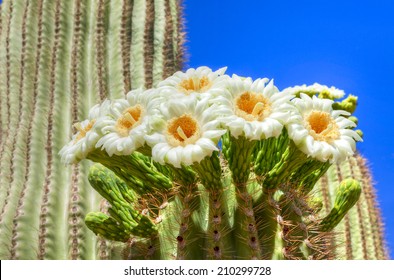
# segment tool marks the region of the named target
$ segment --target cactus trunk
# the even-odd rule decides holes
[[[184,37],[181,2],[177,0],[77,0],[70,1],[53,0],[5,0],[0,6],[0,237],[0,259],[112,259],[129,258],[156,259],[247,258],[280,259],[303,258],[299,240],[292,240],[292,236],[302,234],[302,223],[291,233],[285,220],[299,221],[299,207],[279,198],[275,203],[270,192],[262,193],[258,206],[253,206],[251,200],[255,198],[254,186],[246,187],[249,175],[248,163],[240,164],[238,156],[227,160],[235,166],[239,164],[240,170],[236,178],[239,189],[232,189],[229,182],[220,182],[220,178],[203,178],[211,187],[205,195],[194,180],[187,182],[192,173],[160,170],[163,174],[172,173],[173,181],[180,180],[187,188],[177,193],[177,198],[157,210],[152,210],[151,216],[164,221],[153,226],[151,238],[147,240],[130,238],[110,232],[103,232],[97,236],[84,224],[87,215],[87,225],[99,231],[101,226],[116,229],[119,225],[107,217],[116,216],[114,208],[101,198],[89,182],[90,164],[87,160],[67,168],[60,162],[59,151],[72,136],[71,125],[86,117],[91,106],[108,98],[121,98],[130,90],[143,86],[148,89],[183,67],[184,57]],[[359,201],[336,227],[336,234],[324,236],[324,246],[331,248],[321,258],[338,259],[388,259],[383,233],[383,224],[370,174],[364,158],[357,154],[340,165],[333,164],[311,192],[320,195],[323,203],[321,215],[327,216],[335,204],[336,188],[342,180],[350,177],[362,183],[362,192]],[[126,204],[132,202],[132,198],[118,209],[121,216],[128,209]],[[223,192],[215,188],[214,183],[230,186]],[[195,166],[196,173],[204,174],[200,166]],[[105,186],[98,184],[95,189],[104,190]],[[313,236],[304,242],[307,248]],[[166,204],[163,196],[158,206]],[[209,217],[210,221],[206,224],[204,217]],[[121,242],[108,240],[118,238]],[[145,220],[133,212],[138,219]]]
[[[0,76],[3,81],[0,86],[1,131],[0,136],[0,181],[0,234],[1,238],[0,259],[90,259],[120,257],[111,243],[95,236],[84,224],[84,216],[91,211],[99,211],[100,199],[87,180],[90,163],[85,162],[72,167],[66,167],[60,161],[58,153],[71,134],[70,125],[85,116],[92,105],[108,97],[114,98],[122,96],[132,88],[154,85],[180,68],[183,62],[183,36],[180,2],[173,0],[164,1],[144,0],[123,0],[107,1],[79,0],[71,1],[39,0],[17,1],[3,1],[1,6],[0,57]]]

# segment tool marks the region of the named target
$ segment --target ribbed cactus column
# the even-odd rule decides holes
[[[71,124],[86,117],[91,106],[107,97],[116,98],[122,96],[132,88],[154,85],[180,68],[183,61],[183,31],[181,6],[178,0],[98,0],[76,0],[72,1],[50,0],[25,1],[7,0],[0,6],[0,95],[0,234],[1,238],[0,259],[86,259],[122,257],[117,248],[113,249],[111,243],[95,236],[85,225],[84,218],[89,211],[99,211],[101,199],[88,182],[88,170],[90,165],[86,162],[66,168],[60,161],[58,153],[71,136]]]
[[[340,259],[387,259],[388,255],[386,245],[383,236],[383,225],[381,215],[372,183],[371,175],[368,169],[365,159],[360,155],[356,155],[340,165],[334,165],[330,167],[328,171],[315,186],[315,190],[322,195],[323,207],[325,214],[329,212],[334,202],[335,186],[344,178],[351,177],[361,182],[362,192],[358,203],[349,212],[336,228],[337,234],[332,238],[331,242],[334,247],[331,258]]]

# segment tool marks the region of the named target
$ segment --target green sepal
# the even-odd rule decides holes
[[[276,164],[281,160],[283,154],[286,150],[289,145],[289,140],[288,135],[286,129],[283,129],[281,135],[277,138],[272,137],[267,139],[261,140],[255,145],[254,156],[253,160],[254,164],[254,173],[259,176],[265,176],[269,171],[273,169]]]
[[[302,193],[307,194],[311,191],[319,179],[327,172],[328,168],[332,165],[329,161],[325,162],[317,161],[319,160],[310,159],[305,162],[297,171],[293,173],[291,180],[294,184],[296,184]]]
[[[201,182],[208,191],[218,190],[222,191],[223,189],[221,178],[221,167],[218,152],[214,151],[211,157],[206,157],[198,163],[194,163],[192,167],[195,172],[199,175]]]
[[[189,186],[197,184],[198,180],[197,174],[193,171],[193,169],[189,166],[182,165],[181,168],[177,168],[171,165],[168,165],[167,168],[169,169],[169,173],[172,180],[177,183],[183,186]]]
[[[359,198],[361,193],[361,186],[359,182],[353,179],[347,179],[342,181],[338,187],[335,201],[333,209],[330,212],[322,221],[320,225],[322,231],[327,232],[333,230],[336,226],[343,218],[351,208],[355,205]]]
[[[236,138],[230,135],[229,138],[230,142],[226,145],[227,149],[225,154],[229,163],[229,167],[232,173],[233,182],[237,186],[241,184],[245,184],[248,180],[250,172],[250,168],[251,162],[253,157],[252,154],[257,143],[257,140],[252,140],[246,139],[243,135]]]
[[[301,151],[297,148],[293,141],[290,141],[290,144],[282,155],[281,160],[267,173],[265,178],[263,182],[263,187],[266,189],[273,189],[278,188],[282,184],[288,182],[291,178],[293,173],[299,169],[308,159],[306,155]]]
[[[349,116],[348,119],[356,124],[357,127],[358,123],[359,122],[357,117],[353,116]]]

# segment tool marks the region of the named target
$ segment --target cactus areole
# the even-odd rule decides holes
[[[362,140],[349,111],[335,109],[339,90],[316,84],[304,90],[297,86],[280,91],[268,78],[254,79],[225,75],[225,67],[214,72],[207,66],[176,73],[149,89],[140,88],[129,92],[125,98],[107,99],[91,108],[88,119],[75,123],[76,132],[69,143],[59,153],[65,163],[72,164],[87,159],[93,161],[88,178],[91,185],[103,198],[108,205],[106,212],[91,212],[86,215],[85,223],[95,234],[109,240],[128,244],[129,258],[133,259],[329,259],[335,249],[333,242],[334,229],[360,197],[361,183],[352,178],[343,178],[343,182],[338,182],[335,202],[328,214],[321,214],[321,194],[313,190],[315,185],[332,164],[343,162],[355,153],[356,142]]]

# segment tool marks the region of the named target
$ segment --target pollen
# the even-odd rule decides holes
[[[91,130],[92,129],[94,125],[96,120],[94,119],[92,120],[90,120],[88,124],[84,127],[80,124],[82,123],[76,123],[72,126],[77,129],[78,133],[74,141],[74,143],[76,143],[80,140],[86,136],[87,132]]]
[[[212,84],[210,80],[207,76],[202,76],[201,78],[197,77],[193,77],[183,80],[178,84],[178,88],[184,93],[188,95],[193,92],[203,93],[204,92],[210,88]]]
[[[330,115],[330,114],[326,112],[313,111],[306,117],[307,127],[315,140],[320,141],[324,141],[328,143],[332,142],[340,137],[339,129],[338,126]]]
[[[125,138],[129,133],[130,130],[135,127],[140,123],[141,117],[143,110],[140,104],[130,107],[123,111],[122,115],[118,118],[115,126],[118,133],[120,135]]]
[[[269,100],[260,94],[252,92],[246,91],[236,98],[235,103],[235,111],[238,116],[243,118],[248,121],[263,121],[271,112],[271,108]]]
[[[199,126],[197,122],[193,117],[188,114],[183,115],[172,119],[168,121],[167,128],[167,135],[169,142],[174,146],[185,146],[189,144],[193,144],[198,139],[200,135],[200,131]]]

